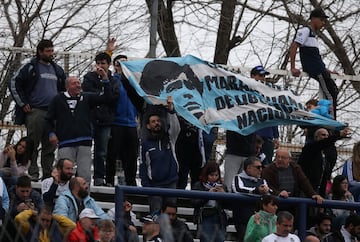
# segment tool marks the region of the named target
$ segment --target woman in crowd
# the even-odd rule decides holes
[[[247,242],[261,242],[264,237],[272,233],[276,233],[276,212],[278,208],[278,201],[276,197],[271,195],[263,195],[260,199],[258,212],[251,216],[248,222],[245,234],[244,241]]]
[[[195,222],[198,226],[198,234],[200,234],[200,242],[222,242],[225,240],[227,221],[226,215],[224,211],[220,202],[215,200],[195,199],[193,201],[195,210],[194,213],[195,218]],[[225,192],[226,190],[221,180],[220,172],[220,168],[216,162],[208,162],[202,170],[200,176],[200,181],[196,182],[193,187],[194,190],[198,190],[210,192]]]
[[[353,150],[352,157],[347,160],[344,165],[342,174],[347,177],[349,184],[349,190],[352,194],[354,197],[355,201],[359,201],[360,189],[360,141],[356,143],[355,143],[353,147]]]
[[[345,176],[341,175],[337,175],[333,180],[333,182],[331,192],[328,196],[328,199],[333,200],[337,200],[349,202],[354,202],[354,198],[352,194],[348,189],[349,185],[348,180]],[[344,225],[346,217],[348,217],[352,211],[344,209],[331,209],[332,214],[335,216],[332,223],[333,230],[340,229],[341,225]]]
[[[30,165],[31,158],[34,148],[34,144],[33,140],[29,137],[24,136],[18,141],[16,145],[8,145],[0,154],[0,173],[4,180],[7,185],[14,185],[17,177],[26,173]]]

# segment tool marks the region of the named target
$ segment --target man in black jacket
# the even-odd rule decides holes
[[[310,143],[306,143],[302,150],[299,158],[298,163],[309,180],[314,190],[319,194],[324,197],[325,195],[326,182],[330,179],[332,171],[336,161],[336,154],[335,157],[327,155],[327,151],[331,148],[335,146],[336,141],[345,137],[349,134],[349,128],[346,128],[340,131],[332,131],[330,136],[328,130],[320,128],[315,131],[314,136],[314,141]]]
[[[109,69],[111,62],[110,56],[107,53],[103,52],[95,56],[96,67],[95,71],[91,71],[84,76],[84,80],[82,86],[83,91],[97,94],[101,94],[104,90],[104,84],[102,81],[103,77],[99,71],[101,67],[107,74],[110,87],[110,91],[109,102],[93,107],[91,111],[91,119],[93,126],[94,148],[94,185],[97,186],[104,185],[105,169],[105,162],[107,154],[108,143],[110,138],[111,129],[111,125],[113,121],[118,98],[119,98],[119,88],[117,80],[112,75]]]
[[[98,70],[102,77],[102,81],[104,84],[104,93],[100,95],[96,94],[82,93],[80,81],[77,77],[69,77],[66,82],[66,92],[57,95],[50,104],[46,118],[49,138],[50,142],[54,145],[58,145],[58,151],[59,159],[66,158],[73,160],[77,165],[77,176],[82,176],[90,185],[91,175],[91,154],[92,136],[91,113],[91,109],[96,106],[111,101],[111,92],[107,72],[98,66]]]
[[[175,242],[193,242],[193,237],[186,223],[182,221],[177,218],[177,208],[176,204],[170,202],[166,202],[162,207],[162,208],[161,212],[166,214],[168,215],[172,230],[174,241]]]

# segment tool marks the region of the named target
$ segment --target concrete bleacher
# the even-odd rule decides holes
[[[90,189],[91,196],[96,200],[98,204],[102,209],[106,211],[110,209],[115,207],[115,197],[114,199],[115,192],[115,188],[113,187],[91,186]],[[180,199],[178,210],[178,218],[182,220],[187,224],[189,228],[195,236],[197,228],[197,225],[193,223],[192,219],[194,212],[194,208],[191,207],[191,202],[187,199]],[[149,213],[149,206],[147,202],[147,196],[141,195],[130,195],[129,198],[133,204],[133,208],[132,211],[136,214],[137,220]],[[235,241],[236,236],[235,234],[236,232],[235,227],[232,223],[227,226],[227,238],[226,242]],[[34,189],[41,190],[41,182],[32,182],[32,186]],[[141,223],[139,222],[135,224],[138,228],[138,231],[141,231]],[[232,216],[232,211],[227,211],[230,216]],[[198,239],[194,239],[194,241],[199,241]]]

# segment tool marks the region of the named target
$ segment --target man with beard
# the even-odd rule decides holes
[[[63,215],[69,218],[75,222],[78,220],[79,215],[83,209],[88,208],[93,209],[96,215],[103,219],[109,219],[108,215],[99,207],[94,199],[89,196],[88,188],[89,188],[88,184],[84,178],[80,177],[71,178],[69,182],[69,189],[64,191],[58,198],[55,204],[54,213],[55,214]]]
[[[347,217],[344,225],[342,225],[341,229],[333,233],[334,241],[337,242],[357,242],[359,241],[360,229],[360,216],[356,214],[352,214]]]
[[[141,183],[143,187],[176,188],[178,177],[178,164],[175,153],[175,144],[180,128],[176,113],[172,112],[174,108],[171,96],[167,98],[168,105],[168,110],[169,130],[165,129],[159,114],[155,113],[149,114],[146,121],[146,127],[149,133],[146,138],[142,141],[141,148],[141,156],[140,173]],[[150,213],[159,212],[162,206],[164,199],[159,196],[149,196]],[[166,200],[171,200],[175,202],[173,198],[166,198]]]
[[[35,149],[32,155],[31,164],[28,171],[29,175],[35,180],[39,180],[39,168],[37,164],[38,147],[41,142],[41,166],[43,169],[43,179],[50,176],[53,164],[55,147],[49,142],[48,134],[45,125],[45,118],[47,110],[51,100],[60,92],[65,90],[65,82],[66,76],[64,70],[53,61],[54,57],[54,46],[51,40],[42,39],[37,46],[36,58],[32,58],[30,62],[22,66],[11,79],[9,83],[9,90],[16,104],[15,119],[15,124],[25,124],[27,129],[27,135],[34,140]]]
[[[55,204],[56,200],[64,191],[69,189],[69,181],[72,177],[74,175],[73,171],[74,167],[74,163],[72,160],[64,158],[66,159],[60,159],[57,163],[51,174],[53,176],[42,181],[41,191],[44,203],[53,208]]]
[[[334,239],[331,231],[332,223],[332,218],[330,215],[324,214],[318,214],[316,224],[307,231],[307,235],[313,235],[319,238],[321,242],[329,242],[334,241]]]

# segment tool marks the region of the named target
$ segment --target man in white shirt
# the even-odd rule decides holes
[[[51,207],[54,207],[55,201],[64,191],[69,189],[69,180],[73,177],[74,173],[74,163],[72,160],[64,158],[66,159],[60,159],[57,163],[51,174],[52,176],[42,181],[41,189],[43,201]]]
[[[337,231],[333,233],[333,237],[334,237],[336,241],[353,242],[358,242],[360,241],[358,238],[360,234],[360,216],[356,214],[352,214],[347,217],[345,221],[345,225],[342,225],[340,231]]]
[[[276,233],[273,233],[263,238],[262,242],[275,242],[273,241],[280,242],[300,242],[300,240],[297,235],[290,233],[292,230],[293,226],[294,218],[292,214],[286,211],[282,211],[277,214],[277,221],[276,226],[277,228]]]

